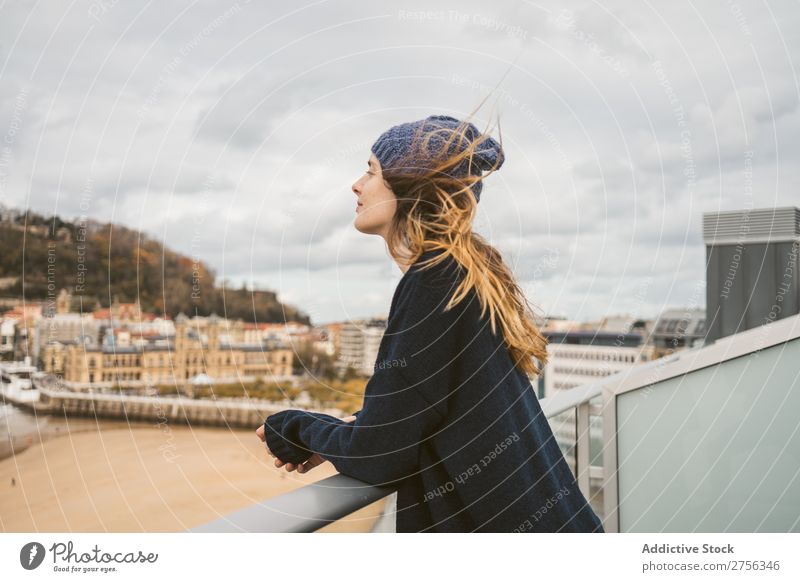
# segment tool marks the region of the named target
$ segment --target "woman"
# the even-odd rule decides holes
[[[362,410],[347,419],[292,409],[269,416],[257,432],[280,467],[304,473],[327,459],[338,471],[374,485],[392,485],[398,489],[396,522],[398,532],[603,532],[602,524],[577,486],[537,400],[528,375],[538,375],[547,360],[546,340],[535,324],[525,297],[497,251],[471,229],[485,176],[499,168],[504,160],[503,146],[468,122],[440,114],[387,129],[374,144],[366,173],[352,187],[357,199],[355,227],[362,232],[381,236],[404,273],[394,292],[386,329],[380,345],[374,373],[367,384]]]

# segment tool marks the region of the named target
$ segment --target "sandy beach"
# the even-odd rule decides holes
[[[0,462],[0,532],[177,532],[185,530],[271,497],[336,474],[335,468],[328,462],[303,475],[275,468],[271,458],[253,431],[173,426],[167,431],[157,425],[130,425],[100,422],[95,429],[61,435],[35,444]],[[365,532],[370,531],[385,504],[382,500],[318,531]]]

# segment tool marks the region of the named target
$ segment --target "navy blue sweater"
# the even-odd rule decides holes
[[[451,257],[427,270],[420,270],[419,262],[441,251],[428,251],[402,276],[392,299],[387,328],[380,345],[373,375],[367,383],[363,406],[352,423],[324,414],[290,409],[267,417],[264,431],[269,449],[284,462],[300,463],[316,452],[332,463],[339,472],[374,485],[390,485],[397,488],[397,532],[603,532],[601,522],[588,504],[560,450],[527,375],[514,366],[499,327],[493,335],[487,314],[482,317],[474,289],[453,310],[443,310],[464,272]]]

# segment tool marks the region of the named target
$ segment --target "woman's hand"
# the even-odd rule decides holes
[[[284,467],[288,473],[296,470],[300,473],[304,473],[325,462],[327,460],[315,453],[304,462],[299,464],[285,463],[276,457],[272,451],[267,447],[268,454],[275,458],[274,464],[276,468]],[[262,442],[266,443],[263,424],[256,430],[256,434]],[[342,419],[345,422],[352,422],[356,420],[356,416],[350,416]]]

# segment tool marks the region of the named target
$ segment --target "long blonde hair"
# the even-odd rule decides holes
[[[497,170],[503,157],[489,167],[480,160],[481,145],[490,137],[485,130],[477,139],[469,139],[471,113],[454,129],[444,127],[417,133],[409,156],[404,162],[382,171],[385,182],[397,197],[397,209],[391,223],[387,244],[389,252],[396,261],[411,265],[426,251],[439,249],[443,251],[422,264],[424,269],[432,267],[450,256],[462,267],[465,275],[446,306],[447,311],[457,305],[474,288],[481,306],[481,318],[488,310],[492,332],[496,335],[498,322],[515,366],[530,376],[539,376],[547,362],[547,341],[536,323],[530,304],[497,250],[471,228],[477,209],[477,201],[471,189],[472,185]],[[487,173],[479,171],[463,176],[463,172],[454,172],[466,160],[469,168],[483,168]],[[429,146],[434,133],[445,140],[445,145],[432,152]],[[429,161],[422,167],[414,165],[413,158],[424,154]],[[409,256],[400,251],[404,246],[411,252]],[[539,363],[538,368],[533,361],[534,357]],[[499,143],[502,149],[502,133]]]

